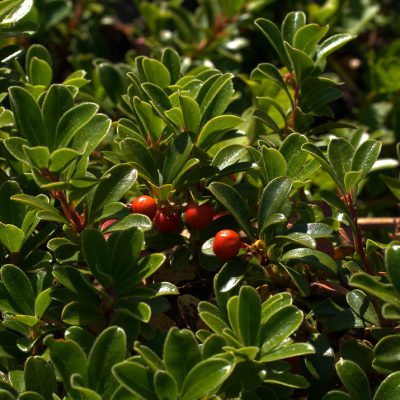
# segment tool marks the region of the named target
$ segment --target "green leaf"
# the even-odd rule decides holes
[[[175,328],[169,329],[169,331],[164,344],[164,362],[166,371],[174,378],[179,388],[181,388],[185,379],[186,381],[189,373],[201,360],[201,353],[196,339],[193,333],[186,329],[180,331]],[[184,393],[184,391],[182,387],[182,393]]]
[[[159,253],[155,253],[148,256],[144,257],[140,259],[136,268],[134,272],[127,270],[128,277],[125,276],[125,279],[131,279],[133,283],[137,284],[139,282],[143,279],[145,279],[151,275],[159,269],[165,261],[166,259],[165,255]],[[123,276],[119,279],[122,281]],[[115,254],[118,255],[118,253]]]
[[[299,232],[304,233],[314,238],[324,238],[331,237],[333,231],[332,227],[326,224],[322,223],[306,223],[304,224],[299,224],[292,227],[292,228],[285,232],[286,235],[291,233],[294,232]]]
[[[134,97],[133,101],[133,105],[135,112],[136,110],[138,127],[143,135],[139,137],[147,146],[147,142],[142,138],[150,138],[153,143],[155,143],[159,140],[162,133],[165,127],[165,123],[161,117],[157,115],[152,105],[146,102],[141,100],[137,97]],[[138,141],[140,139],[135,137]]]
[[[366,375],[362,369],[357,364],[352,361],[348,360],[340,359],[336,365],[336,370],[339,377],[349,393],[352,399],[357,400],[371,400],[371,393],[368,379]]]
[[[392,285],[380,282],[380,278],[371,276],[361,272],[360,273],[356,273],[351,276],[349,283],[352,286],[361,289],[370,295],[374,296],[395,306],[400,307],[400,297],[398,293]]]
[[[90,121],[83,125],[75,134],[69,147],[79,152],[83,152],[87,156],[91,154],[96,148],[109,131],[111,124],[111,120],[106,116],[102,114],[96,114]]]
[[[125,92],[123,78],[122,74],[117,66],[107,62],[103,62],[98,65],[99,77],[102,84],[107,94],[110,98],[112,102],[116,103],[120,100],[120,96]]]
[[[0,26],[7,26],[11,25],[11,26],[15,24],[28,14],[31,9],[33,5],[33,0],[22,0],[18,1],[13,1],[3,2],[3,3],[0,9]]]
[[[329,173],[329,174],[338,186],[339,188],[343,189],[343,185],[338,178],[334,170],[323,153],[318,147],[311,143],[307,143],[302,146],[302,149],[309,153],[310,154],[319,162],[321,166],[325,171]]]
[[[250,222],[251,218],[246,205],[242,197],[237,190],[230,186],[226,184],[218,182],[213,182],[209,187],[209,189],[217,199],[234,217],[246,233],[250,240],[254,242],[254,231],[253,227]]]
[[[275,236],[275,240],[277,239],[291,243],[294,243],[304,247],[315,248],[316,246],[316,241],[309,235],[304,233],[298,232],[294,232],[290,233],[286,233],[285,235],[279,235]]]
[[[351,190],[356,188],[356,186],[361,179],[361,171],[350,171],[346,173],[344,177],[344,185],[346,192],[350,192]]]
[[[306,21],[306,15],[301,11],[294,11],[287,14],[284,19],[282,25],[281,31],[282,31],[283,40],[287,41],[291,45],[293,45],[294,38],[297,31],[305,25]]]
[[[49,157],[50,156],[48,148],[44,146],[29,147],[24,145],[23,150],[27,159],[29,159],[32,164],[40,170],[48,167]]]
[[[367,175],[367,174],[377,160],[379,156],[382,144],[380,141],[370,139],[362,143],[360,147],[357,148],[353,158],[352,163],[351,170],[356,171],[361,171],[360,180]]]
[[[165,157],[163,169],[163,184],[172,183],[174,179],[179,173],[182,168],[186,162],[193,148],[193,144],[188,134],[180,134],[171,144]]]
[[[4,224],[0,222],[0,242],[12,253],[17,253],[20,251],[23,244],[25,240],[25,234],[22,229],[19,228],[14,225],[8,224]]]
[[[121,151],[126,158],[126,160],[133,163],[139,174],[143,175],[147,180],[151,181],[154,185],[159,185],[159,175],[156,163],[152,155],[146,146],[137,140],[131,138],[127,138],[121,141],[120,146]]]
[[[18,397],[18,400],[44,400],[44,397],[39,394],[35,392],[23,392],[25,393],[21,393]]]
[[[265,321],[262,324],[260,334],[260,344],[262,348],[262,356],[263,356],[279,348],[280,346],[290,335],[296,331],[303,321],[303,313],[293,305],[287,305],[276,312]]]
[[[144,58],[142,62],[142,67],[148,81],[162,88],[166,87],[170,84],[171,80],[170,74],[168,70],[162,63],[157,60],[148,58]]]
[[[63,114],[58,124],[54,141],[56,147],[68,147],[68,145],[74,137],[76,133],[94,117],[99,108],[98,104],[92,103],[80,103]]]
[[[127,347],[125,331],[117,326],[111,326],[106,329],[99,335],[94,343],[88,358],[88,373],[89,387],[106,397],[110,396],[117,387],[117,383],[111,372],[113,366],[125,359]]]
[[[177,385],[175,381],[170,374],[165,371],[157,370],[154,376],[154,383],[155,391],[157,395],[159,400],[173,400],[177,399],[178,395],[178,390]]]
[[[72,301],[65,306],[63,310],[61,315],[61,319],[66,323],[70,325],[85,326],[89,326],[97,323],[101,320],[101,316],[99,310],[91,304],[89,305],[85,303],[77,301]]]
[[[299,248],[290,250],[283,255],[280,259],[281,262],[301,262],[324,270],[331,274],[335,275],[337,272],[337,266],[334,260],[330,256],[325,253],[318,250],[311,249],[307,248]]]
[[[311,344],[307,343],[294,343],[269,353],[258,360],[261,362],[270,362],[274,361],[281,360],[293,357],[302,356],[315,353],[315,349]]]
[[[79,374],[82,378],[83,382],[87,383],[87,362],[86,355],[78,344],[70,340],[60,339],[55,339],[51,336],[47,336],[44,341],[49,351],[51,361],[55,367],[59,377],[60,377],[67,392],[73,397],[74,391],[71,386],[71,376],[74,374]]]
[[[300,90],[302,94],[299,100],[299,105],[303,112],[307,113],[309,112],[318,113],[318,110],[325,105],[341,97],[342,97],[342,91],[336,87],[339,85],[334,81],[325,77],[311,76],[303,80]]]
[[[137,171],[135,170],[127,164],[120,164],[113,167],[105,173],[103,177],[94,192],[93,197],[88,214],[88,220],[91,221],[99,215],[106,204],[120,200],[123,195],[130,189],[135,182],[137,177]]]
[[[34,311],[35,311],[35,315],[37,318],[41,318],[51,303],[53,299],[52,298],[52,289],[51,287],[44,290],[38,294],[35,300]]]
[[[274,214],[279,213],[283,205],[287,201],[291,189],[292,183],[291,179],[284,177],[278,177],[269,182],[263,191],[260,202],[258,213],[258,222],[261,232],[263,231],[264,225],[269,217]]]
[[[304,150],[300,149],[303,144],[307,143],[307,138],[303,135],[297,133],[293,133],[288,136],[284,140],[279,149],[280,152],[286,161],[287,167],[287,171],[286,176],[291,178],[295,177],[298,173],[304,166],[305,162],[307,158],[307,154]]]
[[[260,298],[256,290],[250,286],[242,286],[239,293],[238,312],[238,325],[241,338],[245,346],[250,346],[257,345],[259,331],[261,318],[261,305]]]
[[[360,290],[356,289],[347,293],[346,298],[347,302],[355,313],[367,321],[376,326],[380,325],[379,319],[373,304],[370,300],[368,296]]]
[[[285,159],[283,155],[277,150],[272,148],[268,148],[263,145],[262,150],[263,162],[265,174],[268,182],[272,181],[275,178],[282,177],[286,177],[287,168],[287,164]]]
[[[48,145],[49,141],[48,132],[44,123],[41,111],[38,105],[30,93],[26,89],[15,86],[9,89],[11,103],[17,127],[24,138],[26,138],[32,146]]]
[[[33,197],[29,195],[23,194],[18,194],[11,197],[11,199],[30,206],[38,210],[44,211],[53,216],[54,217],[53,221],[58,221],[62,223],[69,224],[69,222],[66,218],[62,216],[58,210],[43,199],[48,199],[44,196]]]
[[[316,47],[319,41],[325,36],[329,29],[329,25],[321,26],[317,24],[307,24],[307,25],[300,27],[296,32],[294,36],[293,47],[302,51],[311,56],[313,56],[316,51]]]
[[[268,373],[264,379],[264,382],[281,385],[291,388],[305,389],[308,388],[309,384],[307,380],[304,377],[285,372],[279,373],[275,373],[271,372],[273,373]]]
[[[200,125],[201,114],[199,105],[197,103],[194,99],[188,96],[180,95],[179,97],[179,101],[183,116],[184,124],[185,131],[197,133]]]
[[[11,197],[14,195],[21,194],[22,192],[17,182],[12,180],[8,180],[0,186],[0,221],[5,224],[11,224],[21,228],[27,211],[25,205],[16,202],[11,200]]]
[[[262,32],[276,51],[281,61],[284,65],[290,69],[290,62],[287,55],[285,48],[283,44],[283,39],[281,34],[279,30],[275,24],[269,20],[261,18],[255,20],[255,24]]]
[[[211,86],[202,100],[200,104],[200,109],[202,117],[202,124],[221,114],[225,111],[231,100],[231,97],[233,93],[233,86],[232,81],[233,75],[229,73],[220,76],[213,82]]]
[[[159,87],[149,82],[147,82],[142,84],[142,88],[146,93],[157,110],[162,113],[164,111],[169,110],[172,106],[170,101],[166,93]]]
[[[49,133],[49,148],[54,149],[55,144],[56,132],[58,123],[63,115],[71,108],[73,107],[74,103],[73,97],[69,89],[65,85],[57,84],[51,85],[46,94],[43,102],[42,111],[43,115],[44,123]]]
[[[395,288],[398,292],[400,298],[400,273],[399,269],[400,261],[400,244],[393,242],[386,248],[385,254],[385,263],[387,272],[391,282]]]
[[[254,80],[258,80],[269,79],[273,81],[285,91],[291,101],[292,101],[290,93],[287,86],[280,73],[278,69],[275,65],[268,63],[260,63],[252,72],[250,78]],[[286,56],[286,50],[283,49]],[[287,64],[289,66],[289,59]]]
[[[162,56],[161,61],[167,68],[169,72],[171,79],[171,83],[173,84],[179,79],[180,73],[180,63],[179,54],[172,48],[166,48],[163,52]]]
[[[398,371],[400,368],[400,335],[398,334],[386,336],[379,341],[375,346],[373,355],[374,357],[372,365],[374,369],[380,373],[385,374],[389,374]]]
[[[103,231],[104,233],[108,233],[112,232],[121,231],[134,227],[141,229],[144,232],[148,231],[152,229],[152,222],[149,217],[141,214],[131,214],[127,216],[116,222]]]
[[[110,254],[109,249],[102,233],[95,229],[85,229],[82,234],[82,252],[86,262],[88,266],[94,275],[98,276],[97,272],[101,273],[98,279],[102,282],[101,278],[102,274],[106,274],[111,275],[112,270],[112,266]]]
[[[16,311],[23,314],[32,315],[34,314],[34,305],[35,299],[34,294],[31,283],[28,278],[23,271],[19,268],[11,264],[5,264],[1,269],[1,279],[13,301],[14,301]]]
[[[289,293],[285,292],[283,293],[279,293],[268,298],[262,305],[262,324],[274,314],[282,308],[292,304],[292,297]]]
[[[182,400],[196,400],[215,393],[219,387],[229,376],[233,372],[233,367],[231,363],[223,359],[214,359],[210,359],[201,361],[190,371],[186,377],[182,387]]]
[[[80,153],[74,150],[66,148],[62,148],[53,152],[50,156],[50,163],[49,170],[52,172],[59,173],[69,165],[73,161],[81,155]]]
[[[53,76],[53,72],[51,66],[47,62],[36,57],[33,57],[30,62],[29,69],[29,80],[32,85],[42,85],[46,87],[50,85],[52,81]]]
[[[329,391],[323,398],[322,400],[352,400],[352,398],[346,393],[341,391],[335,390],[331,391]]]
[[[288,54],[291,62],[292,68],[295,73],[296,84],[301,87],[302,82],[313,73],[315,69],[315,65],[311,57],[302,51],[294,48],[286,42],[284,42],[285,47]]]
[[[24,370],[25,390],[29,391],[36,392],[42,396],[46,400],[53,400],[52,394],[57,392],[57,383],[55,373],[52,365],[47,362],[41,357],[37,356],[32,356],[34,357],[29,357],[25,363]]]
[[[239,163],[248,156],[248,152],[245,147],[237,144],[233,144],[224,147],[220,150],[217,153],[213,159],[211,165],[217,167],[221,171],[229,167]]]
[[[394,399],[400,397],[400,372],[394,372],[385,378],[380,385],[377,390],[373,399],[374,400],[379,400]]]
[[[342,185],[341,187],[344,188],[344,178],[345,174],[351,170],[351,165],[354,153],[354,149],[350,142],[345,139],[341,138],[335,138],[330,141],[328,146],[328,150],[327,154],[329,162]]]
[[[347,43],[355,38],[355,36],[348,34],[337,34],[331,36],[323,42],[320,45],[317,52],[317,63],[324,59],[330,54],[346,44]]]
[[[398,200],[400,200],[400,180],[397,178],[395,178],[387,176],[383,176],[381,175],[380,177],[385,183],[393,194],[395,195]]]
[[[132,393],[137,395],[146,400],[158,400],[158,398],[154,391],[153,380],[153,375],[150,369],[134,362],[125,361],[115,365],[112,369],[112,372],[121,385],[122,385]]]

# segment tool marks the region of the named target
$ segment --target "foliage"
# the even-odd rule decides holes
[[[395,218],[400,198],[398,128],[398,84],[399,66],[398,23],[397,3],[381,5],[376,1],[276,2],[272,0],[135,1],[131,3],[57,0],[5,0],[0,3],[0,313],[0,399],[40,400],[235,399],[383,400],[400,398],[400,273],[399,218]],[[229,232],[229,241],[220,231]]]

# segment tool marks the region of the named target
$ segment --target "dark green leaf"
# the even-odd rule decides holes
[[[362,369],[358,365],[352,361],[348,360],[340,359],[336,365],[336,370],[342,382],[348,391],[352,399],[357,400],[371,400],[371,393],[368,379],[366,375]]]
[[[97,392],[105,396],[111,395],[116,388],[117,384],[111,372],[113,366],[119,362],[122,362],[125,358],[127,345],[125,332],[120,327],[112,326],[103,331],[98,337],[92,347],[88,360],[88,372],[89,386]]]
[[[213,182],[209,187],[209,189],[217,199],[232,214],[248,236],[250,240],[254,241],[254,230],[251,224],[250,219],[250,215],[248,211],[247,207],[242,197],[237,190],[230,186],[226,184],[218,182]]]
[[[180,331],[176,328],[172,328],[167,335],[164,346],[164,362],[166,370],[175,380],[179,388],[181,388],[185,379],[187,380],[189,372],[200,362],[201,358],[200,350],[196,339],[191,331],[184,329]]]
[[[199,362],[191,371],[190,371],[186,377],[182,387],[182,400],[197,400],[204,397],[204,396],[214,394],[219,387],[229,376],[233,372],[233,367],[231,363],[222,359],[211,359],[213,358]]]
[[[38,105],[30,93],[24,88],[14,86],[9,89],[12,107],[17,126],[23,137],[25,137],[32,146],[48,145],[49,141],[48,132],[44,123],[41,111]]]
[[[11,264],[5,264],[1,269],[1,278],[8,292],[15,304],[17,308],[15,309],[20,313],[30,315],[34,315],[34,305],[35,299],[33,291],[32,286],[28,278],[23,271],[19,268]]]

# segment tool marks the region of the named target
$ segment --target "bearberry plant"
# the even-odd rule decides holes
[[[394,18],[372,0],[357,2],[286,2],[302,11],[288,11],[286,3],[266,0],[134,1],[130,5],[82,0],[2,0],[0,8],[0,400],[192,400],[221,399],[400,400],[400,254],[398,206],[400,192],[397,127],[399,59],[398,44],[382,55],[369,48],[380,24],[395,30]],[[354,70],[365,57],[368,70],[358,83]]]

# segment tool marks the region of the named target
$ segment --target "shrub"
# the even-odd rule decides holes
[[[346,1],[341,9],[335,2],[295,4],[307,11],[288,11],[278,26],[281,5],[266,0],[238,1],[135,1],[135,7],[125,9],[130,22],[123,22],[117,5],[105,7],[95,2],[46,1],[8,0],[0,4],[1,65],[0,276],[0,398],[28,400],[242,399],[381,400],[400,398],[400,358],[398,326],[400,319],[400,254],[398,219],[392,216],[400,198],[399,181],[393,172],[398,165],[400,150],[395,151],[398,59],[396,47],[368,62],[372,79],[360,88],[343,65],[353,52],[345,53],[344,45],[365,53],[363,38],[355,35],[375,29],[377,21],[391,29],[391,20],[371,1],[356,7]],[[113,34],[104,36],[104,48],[97,44],[108,22],[110,32],[122,34],[115,47]],[[108,49],[110,57],[120,51],[116,63],[103,58]],[[133,43],[122,62],[126,37]],[[343,101],[353,102],[354,112],[347,111]],[[88,53],[96,54],[93,63],[88,62]],[[360,58],[351,58],[349,65],[356,65]],[[48,49],[39,43],[48,38]]]

